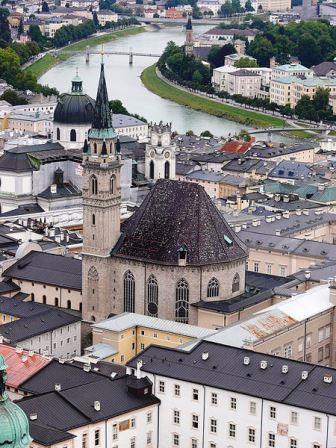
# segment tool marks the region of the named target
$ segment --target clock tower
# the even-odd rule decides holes
[[[83,319],[89,321],[100,320],[106,318],[111,307],[107,302],[107,292],[111,290],[111,284],[113,280],[108,272],[110,253],[120,237],[120,209],[121,199],[120,176],[121,164],[120,143],[112,124],[112,116],[109,104],[104,71],[104,66],[102,62],[96,101],[94,110],[92,126],[88,134],[88,141],[84,141],[83,156],[83,247],[82,255],[83,259]]]
[[[151,125],[149,130],[150,134],[150,142],[146,145],[145,160],[145,175],[152,183],[159,179],[175,179],[176,158],[175,157],[175,146],[171,140],[171,123],[164,124],[161,122],[158,124]]]

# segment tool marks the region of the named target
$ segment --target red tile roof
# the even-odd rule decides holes
[[[50,363],[51,359],[35,353],[30,357],[28,351],[24,350],[20,353],[17,353],[15,347],[0,344],[0,354],[4,356],[7,367],[7,386],[14,388],[19,388],[20,385],[30,378],[36,373]]]
[[[248,142],[233,140],[227,142],[220,148],[220,152],[227,152],[232,153],[243,154],[250,149],[252,142],[253,141]]]

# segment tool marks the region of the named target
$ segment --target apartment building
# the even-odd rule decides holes
[[[233,79],[234,73],[237,73],[239,71],[233,64],[229,63],[227,65],[227,57],[226,57],[224,66],[213,69],[212,84],[214,88],[218,91],[225,91],[229,93],[229,87],[230,89],[229,81]],[[268,87],[270,84],[271,73],[271,69],[263,67],[255,68],[245,68],[243,72],[249,72],[252,80],[254,80],[256,84],[255,87],[255,96],[260,96],[261,92],[260,91],[261,87]],[[260,77],[260,84],[258,79],[257,77]],[[251,80],[246,79],[246,83]],[[242,95],[247,96],[246,93]],[[242,79],[241,82],[245,82]]]
[[[153,391],[160,401],[159,447],[206,447],[213,448],[254,446],[284,448],[321,448],[334,446],[336,442],[335,426],[336,422],[335,401],[335,370],[328,368],[259,353],[231,346],[202,341],[188,350],[164,348],[151,346],[128,364],[128,373],[136,372],[144,378],[149,378],[153,383]]]
[[[41,252],[31,251],[6,270],[2,275],[7,279],[9,279],[20,287],[21,292],[28,294],[31,301],[53,306],[81,311],[82,307],[82,267],[81,260],[69,257]]]
[[[332,354],[333,334],[333,323],[336,300],[335,288],[331,285],[336,284],[334,280],[328,285],[327,283],[316,286],[302,293],[296,294],[295,290],[287,290],[287,295],[292,297],[285,300],[279,300],[273,305],[255,313],[248,318],[220,330],[205,338],[206,340],[220,344],[226,344],[249,349],[262,353],[268,353],[286,358],[329,366],[335,366],[335,360]]]
[[[131,137],[137,139],[143,139],[148,137],[148,123],[134,117],[122,114],[113,114],[112,120],[114,129],[115,129],[118,135],[122,135]]]
[[[245,69],[240,69],[233,72],[229,72],[227,75],[227,92],[231,95],[240,95],[251,98],[254,98],[258,96],[261,89],[261,84],[262,78],[259,74],[249,71]]]
[[[117,22],[118,20],[118,14],[110,10],[99,10],[101,11],[97,11],[97,15],[99,23],[103,28],[107,23],[112,22]]]
[[[276,12],[288,11],[291,10],[291,4],[290,0],[258,0],[257,3],[259,8],[260,5],[263,11]]]
[[[331,97],[336,94],[336,79],[332,78],[314,77],[309,77],[304,79],[294,76],[285,76],[287,77],[272,78],[270,84],[270,101],[282,105],[289,104],[293,109],[304,94],[312,98],[315,94],[318,88],[329,89]]]
[[[53,126],[53,119],[52,115],[36,112],[31,114],[25,113],[11,113],[8,119],[8,129],[15,130],[13,131],[29,132],[45,136],[49,138],[52,134]]]
[[[92,338],[93,346],[85,349],[86,359],[95,358],[105,344],[105,349],[112,348],[113,352],[106,360],[123,364],[152,344],[170,347],[175,347],[180,345],[212,334],[213,330],[176,322],[138,314],[125,312],[119,315],[114,316],[108,319],[92,325]]]
[[[292,76],[293,77],[299,77],[306,78],[315,76],[313,70],[306,67],[301,64],[295,63],[291,63],[289,64],[277,65],[273,66],[271,76],[271,80],[279,78]]]

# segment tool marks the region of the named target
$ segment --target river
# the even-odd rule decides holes
[[[212,116],[202,112],[196,111],[162,98],[148,91],[141,82],[140,76],[143,69],[155,62],[155,58],[145,57],[134,57],[133,66],[129,65],[128,56],[112,55],[105,55],[104,59],[105,65],[107,86],[110,99],[120,99],[128,110],[132,113],[136,113],[144,117],[149,121],[164,121],[173,123],[173,129],[181,133],[191,130],[198,135],[201,131],[208,130],[217,136],[226,136],[231,135],[242,129],[241,125],[228,120]],[[71,81],[78,67],[79,74],[82,78],[85,92],[95,98],[99,74],[99,67],[101,59],[100,55],[90,55],[90,62],[86,65],[84,53],[74,56],[53,68],[41,77],[40,82],[56,88],[61,92],[70,91]],[[164,49],[167,43],[172,40],[180,45],[184,43],[185,35],[181,27],[170,27],[155,31],[149,31],[136,35],[123,37],[105,44],[105,50],[128,51],[131,47],[134,52],[138,52],[160,54]],[[194,32],[200,34],[210,28],[209,26],[194,26]],[[265,136],[259,135],[260,139]]]

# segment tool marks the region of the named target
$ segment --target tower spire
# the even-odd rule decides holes
[[[100,77],[99,81],[97,94],[94,112],[92,127],[93,130],[102,130],[113,129],[112,122],[112,115],[109,106],[109,102],[106,84],[104,70],[104,64],[102,61],[101,66]]]

